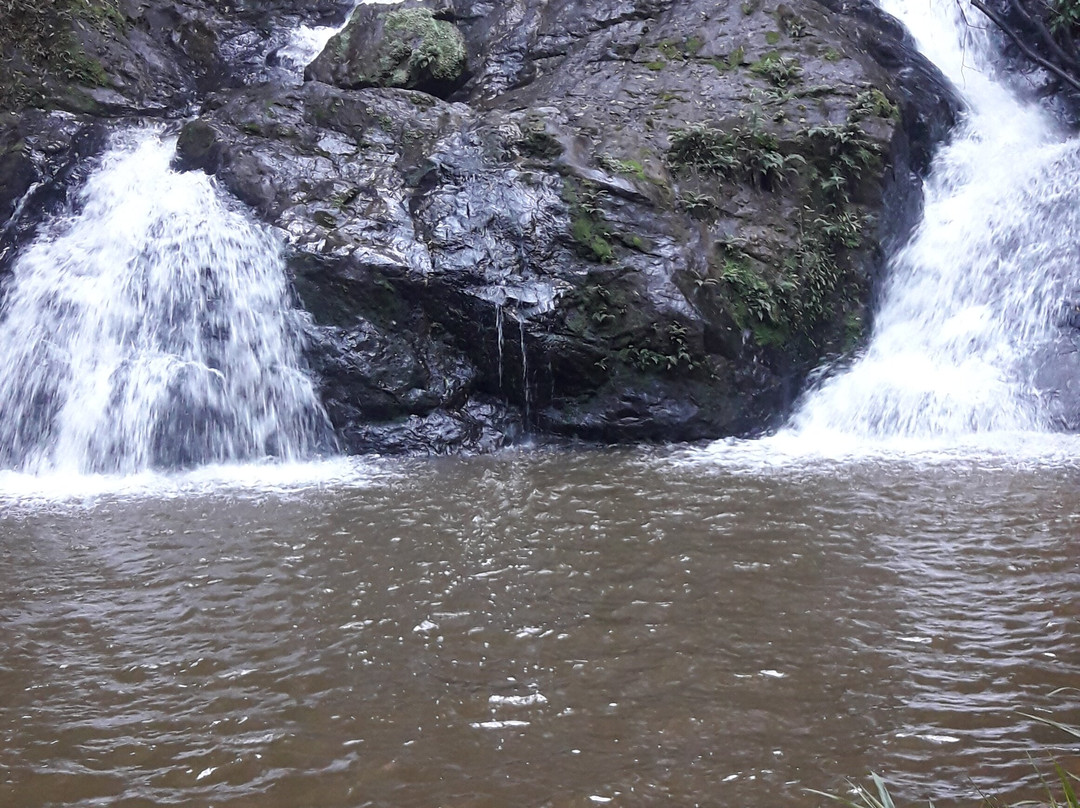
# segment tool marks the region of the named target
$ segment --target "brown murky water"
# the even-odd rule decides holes
[[[0,806],[344,806],[767,806],[824,804],[805,788],[839,790],[846,777],[881,771],[901,798],[968,799],[978,787],[1013,799],[1033,794],[1038,782],[1027,753],[1074,761],[1067,737],[1017,713],[1044,710],[1057,720],[1080,724],[1080,692],[1054,689],[1080,686],[1080,466],[882,461],[756,470],[688,460],[684,452],[516,453],[479,459],[382,464],[369,477],[288,489],[227,485],[103,495],[61,503],[4,498],[0,527]]]

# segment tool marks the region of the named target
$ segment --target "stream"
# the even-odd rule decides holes
[[[1027,453],[912,453],[841,459],[786,457],[758,446],[578,452],[535,450],[458,460],[341,462],[286,468],[211,469],[174,478],[82,478],[62,496],[24,486],[5,498],[0,519],[0,649],[0,805],[432,806],[742,805],[821,805],[805,788],[843,792],[846,778],[880,771],[898,799],[933,797],[937,805],[976,804],[977,790],[1011,799],[1038,796],[1047,756],[1071,761],[1068,737],[1017,712],[1080,724],[1080,698],[1054,689],[1077,685],[1080,572],[1075,546],[1080,510],[1077,441],[1064,441]]]

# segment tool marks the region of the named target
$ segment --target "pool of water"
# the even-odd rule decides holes
[[[806,789],[844,790],[846,779],[880,771],[899,798],[976,803],[978,789],[1013,800],[1038,795],[1039,780],[1029,755],[1076,765],[1068,737],[1022,713],[1079,724],[1080,681],[1080,452],[895,454],[843,458],[795,457],[767,444],[613,451],[518,451],[482,458],[414,461],[361,460],[297,468],[223,469],[175,478],[0,479],[0,804],[14,806],[416,806],[765,806],[825,804]]]

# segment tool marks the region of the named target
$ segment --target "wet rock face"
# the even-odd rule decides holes
[[[459,2],[433,7],[423,17],[459,32],[467,57],[456,86],[433,87],[411,67],[418,40],[394,39],[394,7],[362,6],[345,32],[310,66],[305,87],[250,90],[225,96],[181,134],[179,164],[211,171],[264,218],[288,233],[298,295],[312,316],[310,356],[334,423],[353,451],[488,449],[523,430],[606,441],[694,439],[752,432],[768,427],[789,408],[810,368],[859,342],[882,240],[900,237],[932,139],[945,135],[956,103],[887,18],[831,13],[815,3],[599,2]]]
[[[344,17],[353,4],[348,0],[258,0],[236,3],[225,0],[182,0],[168,3],[127,0],[53,0],[48,4],[31,0],[14,0],[0,11],[0,55],[6,67],[0,75],[0,110],[37,106],[102,116],[132,115],[175,116],[194,112],[203,95],[216,89],[238,87],[285,75],[273,66],[276,51],[287,43],[290,31],[301,23],[322,24]]]
[[[348,26],[307,69],[307,83],[283,82],[270,65],[290,23],[331,17],[333,10],[284,0],[232,8],[149,3],[127,13],[131,29],[116,40],[128,61],[108,71],[113,113],[163,104],[172,114],[199,97],[203,113],[180,130],[176,168],[206,171],[285,235],[298,302],[311,314],[307,353],[341,442],[353,451],[488,451],[527,432],[608,441],[694,439],[755,432],[783,417],[811,368],[859,343],[883,241],[900,238],[918,208],[918,178],[934,143],[946,134],[956,107],[947,89],[892,22],[864,6],[828,8],[810,0],[718,4],[704,0],[465,0],[360,6]],[[13,190],[0,198],[0,217],[13,207],[19,188],[51,171],[9,149],[0,161]]]
[[[9,270],[17,250],[33,237],[42,218],[61,212],[68,205],[73,194],[92,167],[92,160],[105,148],[109,130],[99,121],[89,117],[54,111],[48,112],[33,110],[20,115],[8,113],[0,116],[0,282]],[[4,288],[0,283],[0,303]]]

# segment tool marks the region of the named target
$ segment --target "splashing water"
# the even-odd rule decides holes
[[[333,36],[343,30],[351,18],[353,12],[361,5],[369,4],[378,5],[394,5],[402,0],[359,0],[351,6],[340,25],[320,26],[302,25],[293,30],[287,43],[278,53],[282,66],[292,73],[298,80],[302,79],[304,70],[323,50]]]
[[[53,221],[17,261],[7,287],[0,326],[0,467],[37,473],[63,471],[123,473],[215,462],[248,461],[270,456],[290,460],[308,457],[331,444],[328,422],[301,361],[299,313],[290,308],[284,266],[277,240],[225,203],[206,174],[171,171],[174,141],[143,130],[120,134],[80,194],[78,211]]]
[[[924,219],[906,247],[891,260],[890,277],[868,349],[849,370],[828,380],[803,403],[790,425],[803,436],[836,433],[873,439],[906,438],[944,438],[998,431],[1046,430],[1049,424],[1042,393],[1034,381],[1040,353],[1057,337],[1078,277],[1074,245],[1080,237],[1080,146],[1064,137],[1048,114],[1018,98],[996,72],[997,55],[990,32],[977,13],[955,0],[885,0],[881,6],[906,24],[922,50],[958,88],[968,107],[963,124],[937,156],[926,189]]]

